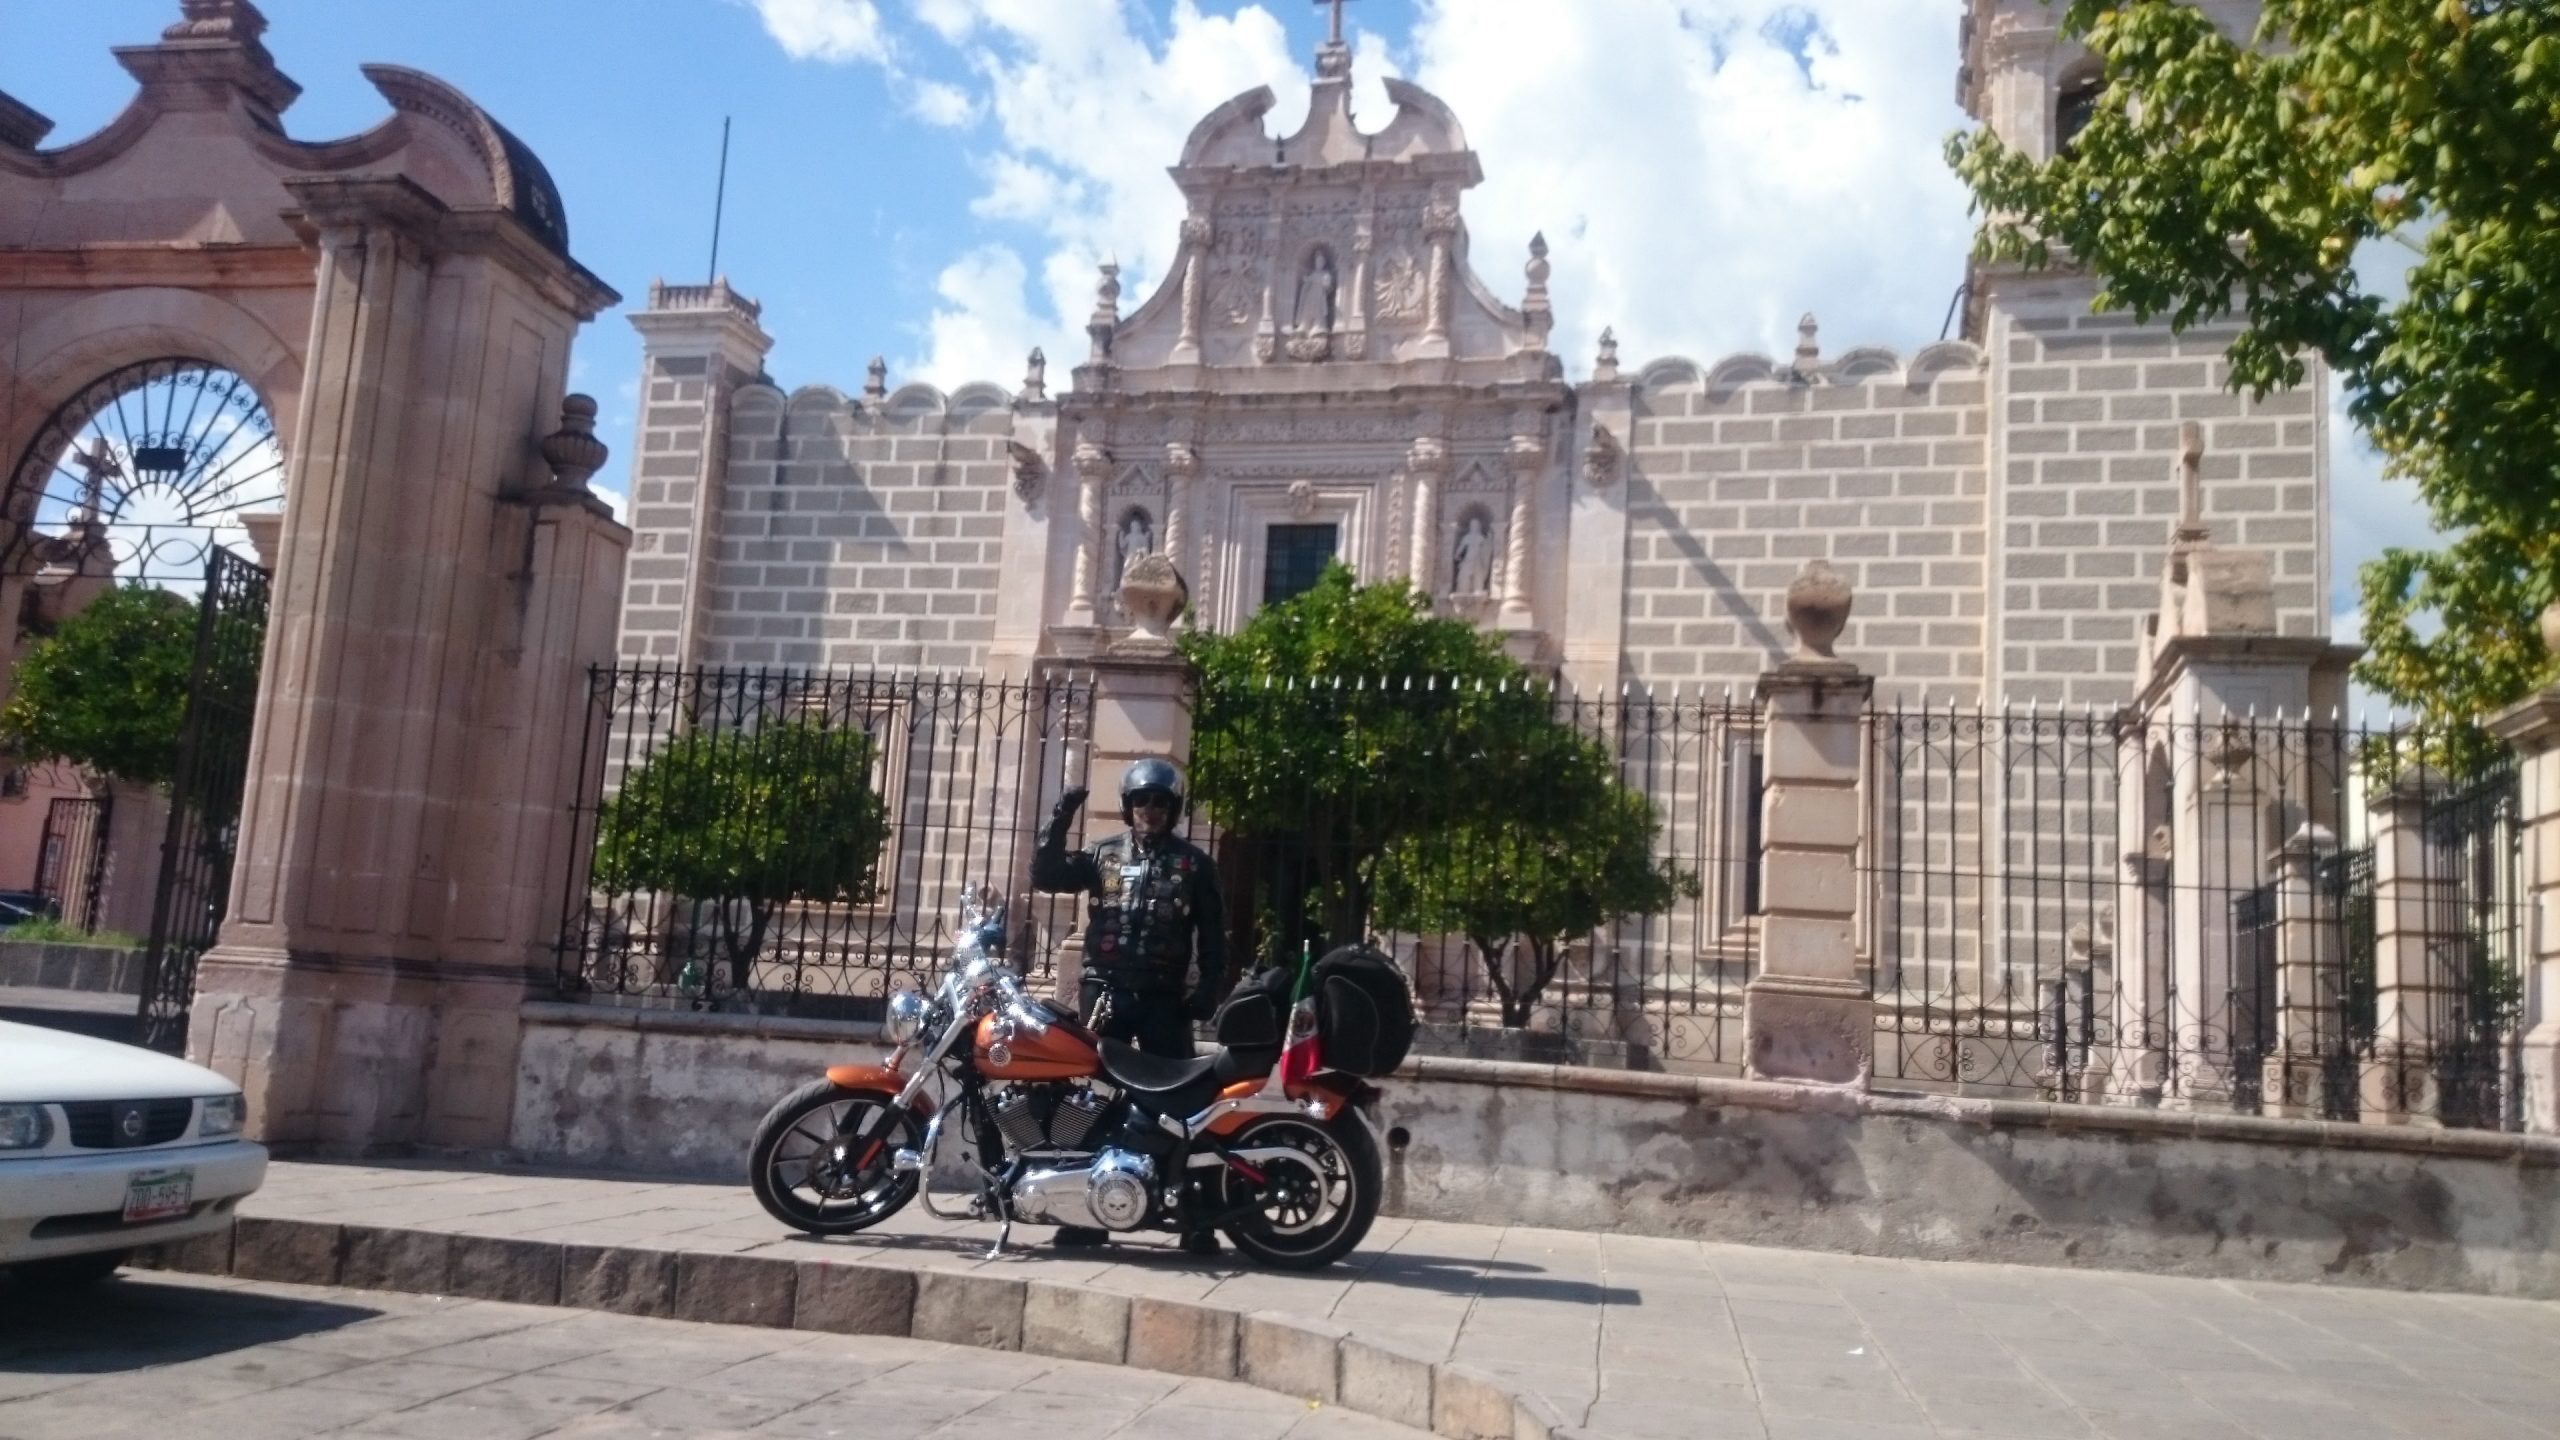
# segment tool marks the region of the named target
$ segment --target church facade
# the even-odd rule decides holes
[[[1084,355],[1056,385],[1037,351],[1018,382],[892,388],[879,361],[858,390],[776,388],[764,374],[765,316],[728,285],[656,287],[636,323],[646,343],[621,652],[628,663],[990,670],[1007,675],[1097,652],[1124,630],[1116,581],[1137,554],[1165,553],[1190,585],[1192,625],[1229,629],[1339,558],[1366,580],[1404,578],[1579,690],[1745,685],[1786,649],[1783,588],[1809,559],[1824,559],[1856,587],[1857,611],[1842,642],[1896,699],[2118,704],[2134,683],[2179,498],[2180,429],[2199,427],[2204,518],[2220,539],[2268,554],[2281,634],[2322,636],[2329,539],[2321,381],[2256,400],[2224,388],[2226,330],[2170,331],[2090,311],[2091,279],[1974,267],[1961,338],[1907,352],[1834,343],[1808,314],[1789,353],[1698,359],[1557,355],[1545,245],[1499,260],[1471,246],[1464,198],[1485,172],[1451,109],[1415,85],[1389,80],[1390,118],[1371,129],[1352,113],[1350,52],[1336,40],[1319,50],[1310,114],[1294,135],[1269,133],[1270,90],[1240,95],[1200,121],[1170,172],[1188,202],[1178,251],[1157,291],[1127,308],[1114,267],[1102,267]],[[2091,63],[2027,0],[1975,0],[1966,19],[1960,91],[1971,114],[2032,151],[2049,154]]]

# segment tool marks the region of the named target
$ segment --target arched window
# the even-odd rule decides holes
[[[2097,68],[2084,66],[2067,74],[2057,89],[2054,112],[2054,154],[2058,156],[2070,153],[2078,137],[2093,117],[2104,88],[2103,75]]]

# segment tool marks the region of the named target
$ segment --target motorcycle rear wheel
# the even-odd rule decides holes
[[[1373,1136],[1359,1118],[1347,1111],[1328,1123],[1289,1115],[1260,1119],[1237,1134],[1234,1149],[1285,1147],[1303,1158],[1266,1165],[1266,1184],[1258,1208],[1224,1230],[1235,1247],[1261,1264],[1288,1270],[1316,1270],[1332,1264],[1355,1249],[1370,1230],[1382,1199],[1382,1166]],[[1243,1201],[1244,1182],[1229,1170],[1225,1183],[1231,1203]]]
[[[801,1087],[777,1103],[757,1126],[749,1156],[751,1187],[766,1212],[787,1225],[814,1235],[848,1235],[882,1222],[904,1207],[919,1190],[920,1174],[893,1169],[895,1151],[918,1146],[920,1132],[912,1115],[896,1107],[894,1095],[884,1090],[848,1089],[822,1079]],[[868,1140],[857,1139],[866,1128],[873,1132]]]

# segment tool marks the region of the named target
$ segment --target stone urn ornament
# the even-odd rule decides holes
[[[1171,559],[1157,551],[1135,556],[1125,568],[1118,594],[1121,611],[1130,620],[1131,634],[1115,648],[1169,652],[1174,646],[1172,630],[1188,601],[1187,585]]]
[[[1811,560],[1789,585],[1785,595],[1788,627],[1798,639],[1798,660],[1837,661],[1834,647],[1850,616],[1855,593],[1849,583],[1821,559]]]

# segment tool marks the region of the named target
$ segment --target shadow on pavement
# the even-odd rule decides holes
[[[107,1374],[198,1359],[331,1330],[378,1317],[382,1312],[359,1306],[162,1281],[131,1274],[78,1291],[44,1293],[0,1277],[0,1371],[51,1374]]]

